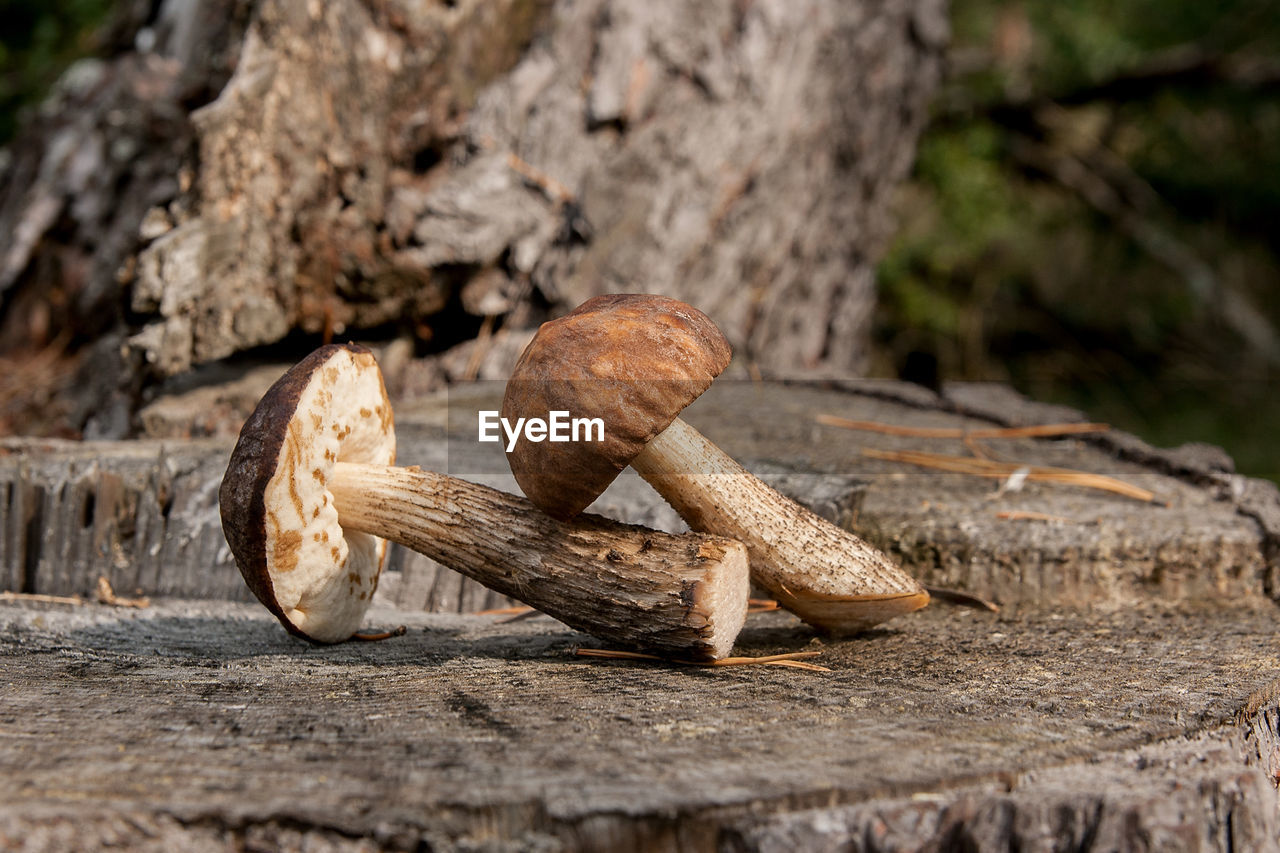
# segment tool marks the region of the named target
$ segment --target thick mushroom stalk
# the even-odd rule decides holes
[[[930,595],[883,554],[852,533],[835,526],[763,483],[686,422],[677,418],[632,459],[631,465],[695,530],[720,534],[743,541],[750,556],[752,579],[803,620],[837,636],[858,633],[891,618],[925,607]]]
[[[834,635],[850,635],[926,605],[930,597],[919,584],[868,543],[822,519],[762,483],[676,416],[708,387],[730,361],[730,348],[722,333],[704,313],[676,300],[641,293],[594,297],[564,317],[544,324],[521,356],[507,384],[501,415],[513,424],[521,418],[546,418],[556,410],[581,419],[599,418],[605,427],[602,441],[519,442],[508,453],[508,461],[520,487],[533,502],[558,519],[571,518],[592,502],[630,464],[680,513],[694,530],[737,538],[747,546],[753,579],[808,623]]]
[[[317,642],[343,642],[358,629],[375,591],[387,539],[417,550],[499,592],[522,600],[571,626],[611,641],[693,661],[726,656],[743,624],[749,587],[746,553],[741,543],[715,536],[676,536],[590,516],[569,524],[547,517],[524,499],[477,484],[413,468],[393,468],[395,447],[390,406],[373,355],[359,346],[325,346],[289,371],[264,397],[242,431],[220,493],[224,531],[248,586],[290,632]]]

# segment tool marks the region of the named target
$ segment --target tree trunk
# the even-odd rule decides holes
[[[823,367],[854,373],[865,367],[874,262],[889,230],[887,196],[910,162],[948,30],[942,0],[717,0],[703,3],[542,0],[467,0],[451,3],[165,0],[131,52],[77,69],[13,149],[0,184],[0,288],[6,342],[39,346],[65,326],[79,345],[105,340],[85,362],[98,380],[68,386],[70,425],[100,436],[126,433],[145,385],[291,336],[347,335],[411,335],[422,354],[501,329],[520,330],[601,291],[648,291],[674,295],[702,307],[724,328],[741,357],[765,371]],[[103,389],[104,362],[122,357],[119,379]]]

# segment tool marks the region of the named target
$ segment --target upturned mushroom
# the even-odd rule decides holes
[[[342,642],[357,632],[375,591],[388,540],[399,542],[500,592],[530,604],[569,625],[605,639],[675,657],[704,661],[726,656],[745,620],[749,585],[746,552],[740,543],[717,536],[675,536],[592,516],[567,524],[548,518],[523,498],[445,475],[393,466],[396,450],[392,411],[373,354],[356,345],[331,345],[319,349],[287,372],[266,394],[243,427],[220,490],[222,524],[236,562],[250,589],[292,634],[320,643]]]
[[[886,556],[855,535],[824,520],[765,485],[678,416],[728,365],[731,353],[727,340],[707,315],[677,300],[652,295],[623,294],[594,297],[564,317],[543,324],[520,358],[507,383],[501,414],[512,424],[520,418],[547,418],[549,412],[567,412],[574,418],[601,418],[605,433],[601,441],[517,442],[507,455],[512,472],[528,498],[551,515],[565,520],[584,510],[629,464],[669,502],[694,530],[742,540],[750,555],[752,579],[805,621],[833,635],[849,635],[927,605],[929,594]]]

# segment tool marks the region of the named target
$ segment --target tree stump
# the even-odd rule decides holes
[[[939,395],[899,383],[718,383],[687,412],[690,421],[728,451],[897,554],[925,582],[994,600],[1000,612],[942,602],[852,640],[824,641],[784,612],[751,616],[736,650],[744,655],[815,649],[826,674],[771,667],[709,668],[575,657],[599,642],[538,615],[513,622],[464,611],[499,603],[401,555],[371,615],[372,626],[407,625],[405,637],[317,648],[290,638],[260,606],[221,598],[241,595],[234,569],[216,546],[212,500],[230,445],[219,441],[76,444],[7,439],[0,459],[5,585],[33,593],[85,593],[100,570],[121,593],[179,591],[142,609],[24,599],[0,603],[0,743],[0,840],[21,850],[62,850],[120,845],[159,850],[272,848],[379,849],[1011,850],[1273,850],[1280,839],[1280,662],[1274,650],[1280,497],[1273,486],[1233,475],[1221,454],[1198,446],[1162,452],[1121,433],[984,442],[1004,459],[1104,473],[1153,490],[1159,503],[1029,479],[1020,488],[864,456],[861,448],[966,452],[960,440],[854,432],[814,422],[818,413],[920,428],[1079,421],[1080,414],[1033,404],[995,386],[945,388]],[[475,410],[490,407],[498,386],[485,382],[400,408],[401,459],[501,484],[503,457],[474,450]],[[639,480],[622,478],[594,509],[677,527]]]

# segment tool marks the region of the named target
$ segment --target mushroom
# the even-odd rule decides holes
[[[242,429],[220,490],[222,524],[235,560],[250,589],[290,632],[318,643],[342,642],[356,633],[375,591],[388,539],[412,548],[502,593],[521,600],[571,626],[612,641],[680,658],[707,660],[726,656],[745,620],[749,587],[746,551],[740,543],[717,536],[675,536],[592,516],[568,524],[548,518],[523,498],[463,480],[414,468],[393,467],[395,448],[392,410],[373,353],[354,344],[323,346],[291,369],[267,392]]]
[[[603,441],[517,441],[507,455],[512,472],[528,498],[551,515],[566,520],[585,509],[629,463],[695,530],[727,536],[744,542],[750,555],[752,579],[805,621],[833,635],[850,635],[926,605],[930,595],[887,557],[855,535],[824,520],[765,485],[678,416],[730,362],[730,346],[707,315],[675,299],[641,294],[595,296],[562,318],[543,324],[516,364],[506,387],[501,414],[510,423],[559,411],[575,419],[601,418],[605,427]]]

